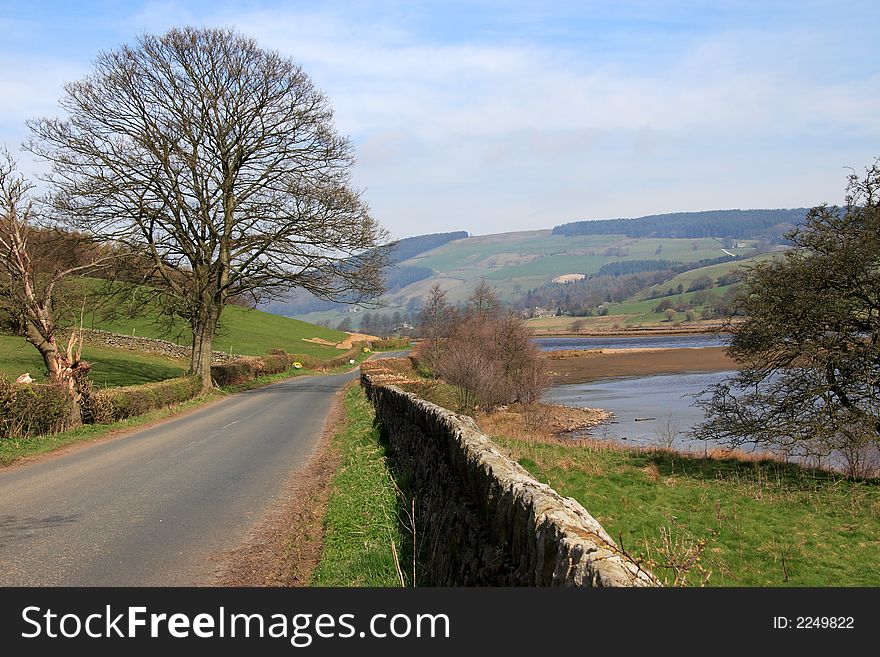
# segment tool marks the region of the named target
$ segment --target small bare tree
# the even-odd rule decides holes
[[[499,299],[496,293],[483,277],[467,301],[467,311],[471,314],[481,319],[485,319],[497,316],[500,312],[501,307]]]
[[[73,329],[65,346],[59,344],[56,302],[58,288],[70,275],[91,273],[108,262],[111,255],[104,249],[83,247],[81,236],[67,235],[36,226],[37,213],[30,193],[34,186],[17,171],[16,163],[7,151],[0,153],[0,310],[5,324],[35,347],[42,357],[50,382],[65,386],[71,395],[71,421],[76,424],[78,417],[78,401],[81,378],[92,366],[81,359],[82,337]]]
[[[672,414],[668,414],[664,419],[659,421],[655,430],[657,438],[660,444],[667,449],[672,449],[680,432],[680,426]]]
[[[418,354],[425,364],[431,371],[436,373],[439,359],[443,349],[443,342],[448,336],[454,322],[455,310],[447,303],[446,292],[436,283],[430,290],[420,314],[420,330],[421,336],[424,340]]]
[[[229,30],[185,28],[139,38],[137,44],[98,54],[91,76],[66,85],[61,104],[68,118],[31,120],[29,150],[53,164],[54,204],[78,226],[126,249],[149,264],[140,284],[160,292],[168,309],[189,322],[193,341],[191,371],[201,376],[204,386],[211,386],[210,370],[213,339],[224,304],[232,297],[273,298],[299,286],[321,298],[359,303],[381,295],[385,236],[349,180],[353,157],[350,142],[335,132],[329,103],[297,64]]]
[[[531,403],[537,401],[548,387],[548,377],[544,361],[531,339],[532,334],[521,319],[511,314],[501,314],[493,290],[483,283],[480,287],[485,287],[475,299],[470,300],[468,311],[456,319],[440,351],[437,369],[442,378],[457,387],[461,412],[473,412],[477,406],[487,409],[510,403]]]

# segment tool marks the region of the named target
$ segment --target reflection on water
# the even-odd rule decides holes
[[[667,335],[628,337],[572,337],[534,338],[535,342],[542,351],[548,351],[578,349],[613,349],[648,348],[697,348],[727,346],[731,336],[727,334],[689,334],[687,335]]]
[[[551,388],[547,396],[552,403],[576,407],[601,408],[614,414],[613,421],[589,431],[592,437],[620,441],[624,444],[668,446],[683,450],[702,451],[708,446],[706,442],[688,440],[686,434],[704,418],[702,410],[692,405],[695,397],[709,387],[733,375],[732,370],[723,372],[693,373],[610,379],[585,383],[561,385]]]

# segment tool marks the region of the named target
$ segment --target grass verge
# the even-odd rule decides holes
[[[400,571],[408,571],[402,551],[406,545],[406,536],[401,530],[399,520],[399,497],[386,460],[386,449],[373,422],[374,412],[359,386],[352,384],[346,392],[344,399],[346,418],[333,440],[333,448],[340,451],[341,464],[331,483],[331,492],[324,519],[324,548],[311,582],[312,586],[399,586],[410,579]]]
[[[839,475],[777,462],[701,457],[664,450],[637,450],[592,443],[575,444],[545,443],[492,436],[536,478],[581,503],[629,553],[645,562],[667,584],[730,586],[879,586],[880,578],[880,481],[849,481]]]

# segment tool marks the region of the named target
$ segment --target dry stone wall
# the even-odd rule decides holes
[[[132,336],[96,329],[83,329],[84,339],[86,344],[106,346],[137,351],[173,358],[189,360],[191,356],[191,347],[178,345],[170,341],[139,336]],[[221,351],[213,351],[212,362],[217,363],[223,363],[234,359],[235,357]],[[63,331],[62,339],[66,340],[69,334],[67,331]]]
[[[431,585],[450,586],[657,586],[655,578],[622,553],[597,521],[575,500],[563,497],[547,485],[538,482],[516,462],[505,456],[471,419],[448,411],[391,385],[377,383],[364,371],[360,378],[390,444],[396,473],[404,488],[414,496],[416,509],[416,538],[421,562]]]

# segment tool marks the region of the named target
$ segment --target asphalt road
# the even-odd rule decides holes
[[[239,394],[191,413],[132,434],[30,464],[0,471],[0,586],[191,586],[211,584],[215,567],[212,556],[237,546],[282,490],[291,472],[306,462],[318,443],[334,393],[357,373],[297,378]]]

